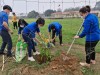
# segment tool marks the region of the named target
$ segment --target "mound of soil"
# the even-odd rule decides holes
[[[47,67],[40,69],[36,69],[32,67],[27,66],[23,66],[19,68],[15,68],[17,69],[13,70],[12,75],[83,75],[80,69],[79,62],[79,61],[75,56],[71,55],[67,55],[63,53],[61,53],[61,55],[57,57],[53,58],[53,59],[49,64]]]

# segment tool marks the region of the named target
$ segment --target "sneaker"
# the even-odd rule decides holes
[[[7,57],[12,57],[12,53],[7,53]]]
[[[30,61],[34,61],[36,60],[32,57],[28,57],[28,60]]]
[[[90,64],[85,63],[81,62],[80,63],[81,66],[90,68]]]
[[[96,63],[96,61],[95,60],[91,60],[90,62],[95,65]]]
[[[5,55],[5,53],[4,52],[0,52],[0,55]]]
[[[34,55],[39,55],[41,53],[37,51],[32,54]]]

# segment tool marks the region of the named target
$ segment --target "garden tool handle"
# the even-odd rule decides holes
[[[69,53],[75,41],[75,38],[74,38],[67,52],[67,55]],[[80,35],[79,34],[82,28],[83,24],[83,22],[76,34],[76,35]],[[83,21],[84,23],[84,20]]]

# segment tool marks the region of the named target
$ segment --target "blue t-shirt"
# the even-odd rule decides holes
[[[56,36],[58,36],[62,28],[62,25],[57,22],[51,22],[53,23],[49,24],[48,28],[48,32],[51,32],[51,28],[52,24],[55,26]]]
[[[40,28],[39,30],[37,23],[35,22],[32,23],[27,25],[23,30],[22,34],[28,35],[30,38],[35,38],[35,32],[40,32]]]
[[[6,22],[8,25],[8,14],[6,12],[2,11],[0,13],[0,30],[5,30],[7,29],[3,26],[3,22]]]
[[[99,23],[98,19],[96,15],[89,13],[91,14],[88,14],[85,18],[83,25],[84,28],[82,32],[79,36],[82,38],[82,37],[86,36],[86,41],[95,41],[100,40],[100,34],[99,27]]]

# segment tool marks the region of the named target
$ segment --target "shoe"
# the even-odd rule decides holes
[[[28,60],[30,61],[34,61],[36,60],[32,57],[28,57]]]
[[[7,57],[12,57],[12,53],[7,53]]]
[[[80,63],[81,66],[90,68],[90,64],[85,63],[81,62]]]
[[[63,44],[59,44],[62,46],[63,46]]]
[[[96,63],[96,61],[95,60],[91,60],[90,62],[95,65]]]
[[[37,51],[32,54],[34,55],[39,55],[41,53]]]
[[[0,52],[0,55],[5,55],[5,53],[4,52]]]

